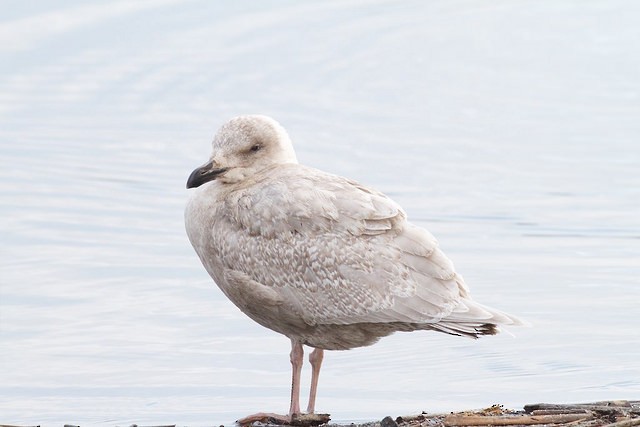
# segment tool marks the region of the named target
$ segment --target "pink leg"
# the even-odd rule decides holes
[[[303,363],[303,348],[301,343],[291,339],[292,348],[290,358],[292,366],[292,377],[291,400],[289,415],[300,414],[300,405],[299,401],[300,391],[300,383],[301,371]]]
[[[312,373],[309,402],[307,409],[307,413],[311,414],[314,413],[315,408],[315,404],[317,389],[319,374],[321,366],[323,360],[324,350],[317,348],[310,353],[309,358],[310,363],[312,366]]]
[[[292,339],[291,341],[292,347],[290,358],[292,366],[292,376],[291,399],[290,411],[288,415],[282,415],[271,413],[257,413],[243,418],[237,421],[240,426],[246,426],[258,421],[269,424],[290,424],[294,415],[300,415],[300,402],[299,404],[301,370],[303,363],[303,348],[302,344]]]

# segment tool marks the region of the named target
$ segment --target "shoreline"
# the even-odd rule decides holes
[[[381,420],[364,423],[351,423],[347,424],[331,423],[329,414],[304,414],[293,419],[289,425],[301,427],[323,426],[332,427],[473,427],[494,426],[498,427],[521,426],[534,426],[597,427],[601,426],[614,427],[629,427],[640,426],[640,400],[612,400],[586,403],[562,404],[539,403],[528,404],[519,410],[508,409],[499,404],[484,409],[445,413],[424,413],[394,417],[388,416]],[[251,426],[258,427],[284,425],[276,423],[272,419],[266,418],[260,422],[254,422]]]
[[[287,425],[299,427],[313,427],[317,426],[336,427],[499,427],[524,426],[581,427],[631,427],[640,426],[640,400],[611,400],[586,403],[562,404],[538,403],[525,405],[521,410],[506,409],[503,405],[496,404],[488,408],[445,413],[423,413],[393,417],[388,415],[381,420],[362,423],[331,423],[330,414],[303,414],[293,419],[289,424],[278,423],[266,413],[263,419],[247,425],[254,427],[271,427]],[[178,427],[174,424],[142,425],[133,424],[125,427]],[[41,427],[38,425],[24,425],[0,424],[0,427]],[[235,423],[227,426],[222,425],[214,427],[231,427],[240,425]],[[64,424],[64,427],[83,427],[79,425]]]

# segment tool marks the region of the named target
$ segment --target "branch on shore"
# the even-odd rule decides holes
[[[541,403],[526,405],[523,411],[505,410],[500,404],[478,411],[467,411],[459,413],[441,414],[429,414],[425,413],[406,417],[400,417],[395,420],[396,426],[384,426],[388,427],[435,427],[520,426],[529,426],[546,425],[562,427],[598,427],[602,426],[613,427],[629,427],[640,426],[640,401],[618,400],[620,401],[607,401],[573,404],[551,404]]]

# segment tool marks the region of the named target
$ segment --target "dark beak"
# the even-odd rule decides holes
[[[208,162],[208,163],[194,170],[190,175],[187,181],[186,188],[195,188],[205,183],[213,180],[220,174],[226,171],[228,168],[218,168],[214,166],[213,162]]]

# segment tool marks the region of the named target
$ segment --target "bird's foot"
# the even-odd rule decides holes
[[[241,426],[248,426],[256,422],[274,425],[288,425],[305,427],[326,424],[330,419],[330,414],[302,414],[284,415],[262,412],[260,413],[253,414],[236,421],[237,424]]]

